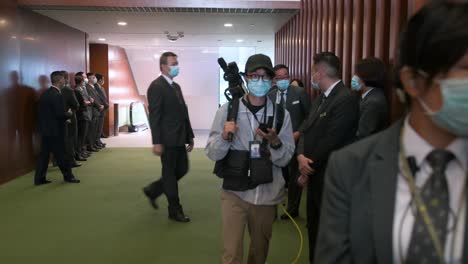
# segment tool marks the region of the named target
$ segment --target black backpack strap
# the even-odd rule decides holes
[[[280,132],[284,122],[285,110],[283,105],[277,104],[276,115],[276,124],[275,129],[278,135]]]

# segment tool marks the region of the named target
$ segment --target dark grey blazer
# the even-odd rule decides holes
[[[386,128],[388,124],[389,120],[389,112],[386,98],[384,92],[378,88],[374,88],[367,94],[365,98],[361,100],[360,105],[360,113],[359,126],[356,135],[357,141],[368,136],[376,133]]]
[[[307,118],[309,113],[310,107],[310,100],[307,94],[304,89],[304,88],[292,86],[289,86],[287,93],[286,100],[286,109],[290,114],[293,132],[298,131],[302,124]],[[269,98],[274,102],[276,102],[278,90],[276,86],[268,93]]]
[[[393,248],[393,225],[398,169],[399,142],[400,132],[403,123],[401,120],[388,129],[333,153],[329,161],[325,179],[326,181],[322,201],[320,225],[314,263],[331,263],[390,264],[394,263]],[[464,259],[463,263],[467,263],[468,244],[467,235],[468,227],[465,223]]]

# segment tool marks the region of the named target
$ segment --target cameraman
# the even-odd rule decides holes
[[[243,190],[238,190],[243,184],[240,180],[253,181],[255,168],[251,165],[247,165],[249,171],[229,179],[225,176],[221,193],[223,228],[223,263],[242,263],[243,257],[243,237],[246,224],[251,238],[248,263],[264,264],[268,255],[268,248],[272,233],[272,226],[275,218],[276,206],[284,199],[284,181],[281,168],[287,165],[293,154],[295,147],[289,113],[284,111],[284,119],[278,135],[273,125],[277,122],[274,103],[266,96],[271,87],[274,73],[270,58],[262,54],[257,54],[250,57],[246,63],[245,74],[249,94],[243,97],[239,105],[237,121],[227,121],[228,104],[223,105],[217,112],[205,150],[208,157],[213,160],[218,162],[230,157],[235,152],[247,153],[247,164],[255,164],[256,155],[260,152],[261,159],[267,160],[271,179],[268,183],[258,184],[252,188],[248,187]],[[232,141],[229,141],[229,133],[233,134]],[[265,133],[259,127],[267,131]]]

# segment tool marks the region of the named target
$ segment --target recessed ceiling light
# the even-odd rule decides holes
[[[233,24],[231,23],[226,23],[225,22],[224,27],[233,27]]]
[[[97,40],[102,41],[106,41],[106,39],[104,38],[100,38]]]
[[[117,23],[119,26],[126,26],[127,24],[127,22],[121,21]]]
[[[250,24],[250,27],[255,27],[255,24]]]
[[[237,39],[236,42],[240,43],[244,41],[245,40],[239,39]]]

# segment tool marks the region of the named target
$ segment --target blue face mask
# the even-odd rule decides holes
[[[279,80],[281,81],[277,81],[276,84],[278,88],[282,91],[287,90],[290,85],[290,81],[288,80]]]
[[[179,73],[179,66],[170,66],[169,76],[170,75],[172,77],[176,77]]]
[[[271,80],[267,81],[260,79],[258,81],[254,81],[250,80],[248,83],[248,88],[250,93],[257,97],[262,97],[266,95],[271,88],[272,84],[272,82]]]
[[[97,79],[95,77],[94,81],[94,84],[97,84]]]
[[[430,109],[422,99],[418,98],[421,105],[427,113],[437,125],[460,137],[468,137],[468,120],[467,116],[468,110],[468,77],[463,79],[449,79],[440,81],[440,85],[443,98],[443,103],[442,107],[439,111],[435,112]]]
[[[87,78],[84,79],[85,84],[88,84],[89,83],[89,79]]]
[[[312,88],[315,90],[320,90],[319,84],[318,82],[314,82],[313,77],[316,73],[315,72],[312,76],[311,81]]]
[[[357,91],[359,91],[361,88],[360,82],[360,78],[358,76],[354,75],[352,78],[351,82],[351,86],[352,90]]]

